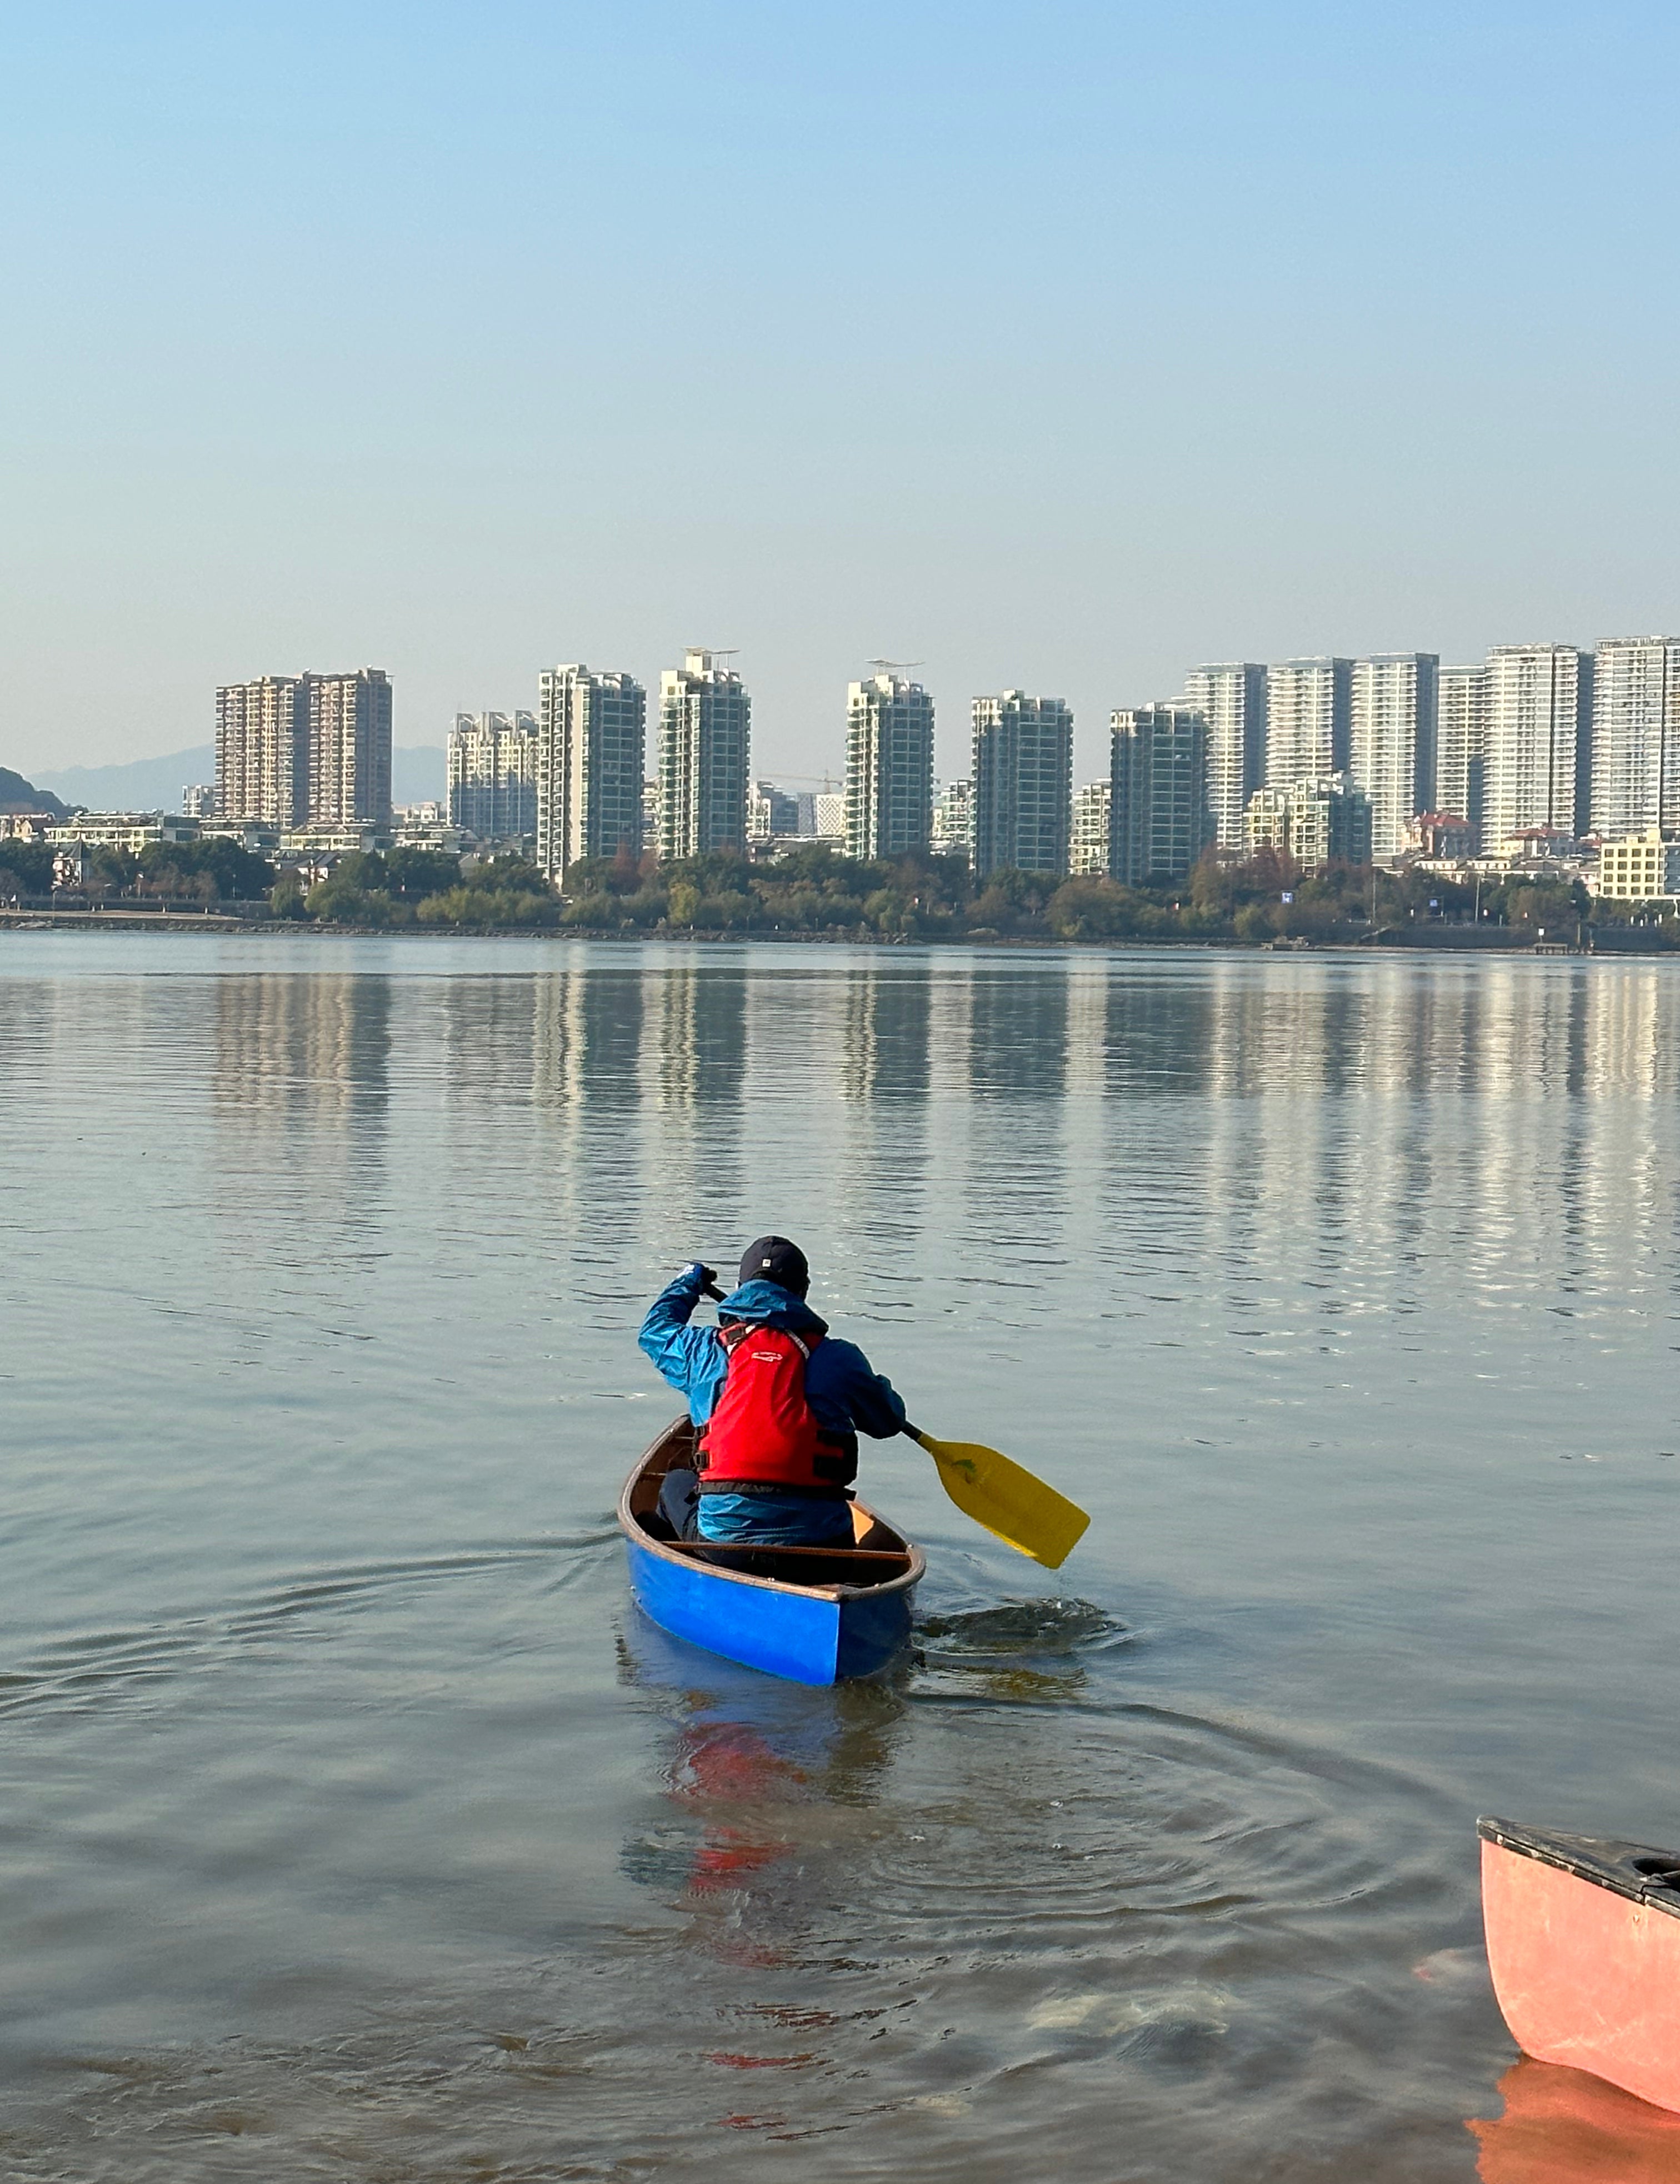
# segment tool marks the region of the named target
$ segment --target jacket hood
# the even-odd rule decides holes
[[[719,1318],[746,1321],[756,1324],[776,1326],[799,1334],[826,1335],[828,1325],[802,1300],[778,1284],[760,1277],[737,1287],[718,1305]]]

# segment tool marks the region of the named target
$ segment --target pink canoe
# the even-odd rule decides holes
[[[1680,2112],[1680,1853],[1625,1841],[1574,1836],[1481,1819],[1483,1907],[1488,1963],[1505,2022],[1524,2053],[1538,2059],[1587,2071],[1658,2107]]]

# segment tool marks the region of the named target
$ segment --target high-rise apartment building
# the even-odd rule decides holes
[[[217,807],[220,817],[283,828],[300,826],[309,815],[309,701],[305,676],[273,676],[218,688],[216,695],[215,788]]]
[[[1243,816],[1249,799],[1266,778],[1267,735],[1267,669],[1259,662],[1233,662],[1199,666],[1189,672],[1179,705],[1202,716],[1207,728],[1209,797],[1219,844],[1240,849],[1243,840]]]
[[[1214,838],[1213,821],[1208,798],[1205,723],[1201,715],[1186,709],[1160,706],[1116,710],[1112,716],[1110,872],[1116,880],[1136,886],[1154,878],[1184,879]]]
[[[1061,699],[1032,697],[1013,688],[998,696],[976,697],[972,703],[973,866],[979,878],[1003,867],[1060,875],[1067,872],[1071,796],[1073,720],[1071,710]]]
[[[515,842],[537,836],[539,729],[534,715],[520,710],[510,715],[499,712],[457,713],[446,742],[447,813],[448,822],[487,842]]]
[[[1668,638],[1633,638],[1601,642],[1595,652],[1591,715],[1590,822],[1592,832],[1622,838],[1655,830],[1664,834],[1680,833],[1680,640]]]
[[[1372,835],[1371,856],[1386,861],[1397,858],[1407,846],[1407,826],[1416,814],[1435,808],[1438,656],[1432,654],[1405,653],[1366,657],[1354,661],[1350,688],[1349,776],[1371,805]]]
[[[971,778],[950,782],[936,796],[932,813],[929,846],[932,855],[959,855],[971,866],[974,846],[974,785]]]
[[[1266,670],[1266,786],[1286,788],[1297,780],[1326,777],[1347,770],[1350,755],[1352,660],[1323,655],[1277,663]]]
[[[385,671],[371,668],[339,674],[309,676],[309,816],[311,825],[322,827],[353,826],[359,823],[388,824],[392,817],[392,688]]]
[[[389,824],[392,814],[392,690],[384,671],[370,668],[346,673],[270,677],[217,690],[217,809],[222,818],[285,827]]]
[[[1487,671],[1485,662],[1440,666],[1438,677],[1435,806],[1439,811],[1462,818],[1468,825],[1472,853],[1482,849],[1485,799],[1486,711]]]
[[[1483,844],[1492,849],[1524,828],[1546,826],[1572,835],[1584,828],[1593,660],[1571,645],[1540,644],[1497,647],[1488,655],[1484,689],[1484,779]]]
[[[1103,876],[1109,872],[1110,860],[1110,817],[1112,794],[1111,782],[1098,782],[1082,786],[1073,795],[1070,834],[1070,872],[1076,877]]]
[[[642,685],[627,674],[592,671],[579,662],[543,671],[540,677],[537,771],[537,861],[556,879],[580,857],[615,857],[622,850],[639,857],[643,844],[647,696]]]
[[[847,850],[854,858],[871,860],[927,852],[932,829],[935,707],[924,687],[885,671],[872,678],[848,685],[845,806]]]
[[[1305,873],[1321,871],[1332,861],[1360,865],[1371,862],[1372,844],[1371,805],[1345,774],[1298,782],[1285,788],[1268,786],[1255,793],[1245,816],[1245,846],[1250,856],[1266,848],[1291,860]]]
[[[778,838],[798,837],[803,831],[800,823],[800,800],[797,794],[780,789],[770,780],[755,780],[750,786],[748,807],[748,839],[765,842]]]
[[[738,672],[719,665],[713,651],[696,648],[687,651],[682,669],[666,671],[661,677],[659,750],[661,858],[666,861],[745,846],[750,752],[750,699]]]

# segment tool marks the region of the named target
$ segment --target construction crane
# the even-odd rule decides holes
[[[883,659],[870,659],[865,664],[891,673],[906,672],[922,665],[922,661],[903,661]]]

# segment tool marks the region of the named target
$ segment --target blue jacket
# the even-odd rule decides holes
[[[784,1329],[803,1338],[822,1336],[806,1367],[805,1394],[818,1424],[832,1432],[887,1439],[904,1429],[905,1404],[885,1378],[876,1373],[858,1346],[827,1335],[826,1323],[791,1292],[768,1280],[756,1279],[734,1290],[718,1306],[720,1318]],[[694,1328],[689,1323],[700,1298],[704,1268],[697,1262],[668,1284],[648,1312],[638,1336],[640,1346],[669,1384],[686,1398],[695,1426],[704,1426],[711,1414],[726,1372],[726,1355],[715,1328]]]

